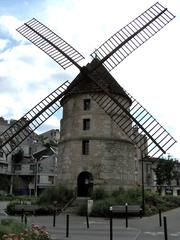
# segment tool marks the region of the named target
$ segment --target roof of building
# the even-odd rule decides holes
[[[56,150],[51,147],[44,147],[44,148],[34,153],[33,156],[35,158],[38,160],[39,160],[43,157],[49,156],[55,154]]]
[[[101,81],[103,81],[103,86],[107,88],[109,92],[115,94],[122,95],[126,97],[131,101],[131,100],[120,85],[118,83],[115,79],[102,64],[97,67],[98,68],[95,67],[99,64],[99,60],[97,58],[93,59],[91,63],[88,63],[86,67],[91,73],[92,69],[97,68],[94,70],[93,73],[93,78],[97,79],[96,80],[96,82]],[[76,94],[102,92],[104,91],[93,81],[87,77],[86,76],[86,75],[81,72],[80,72],[72,82],[68,88],[73,88],[70,90],[70,94]],[[75,87],[72,86],[75,85]]]

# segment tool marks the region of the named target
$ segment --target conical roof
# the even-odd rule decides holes
[[[103,91],[96,83],[87,77],[86,76],[86,75],[80,72],[72,82],[69,86],[69,92],[71,96],[75,94],[95,93],[97,92],[102,93]],[[107,88],[109,91],[111,93],[119,95],[122,95],[126,97],[131,101],[131,100],[128,96],[123,89],[114,78],[107,70],[103,65],[99,65],[93,72],[93,78],[97,79],[95,80],[97,81],[95,82],[103,80],[103,86]],[[91,70],[95,68],[99,63],[99,61],[96,57],[95,59],[93,59],[91,63],[88,63],[86,67],[89,71],[87,72],[91,72]]]

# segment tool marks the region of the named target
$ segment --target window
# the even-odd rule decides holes
[[[54,184],[54,176],[48,176],[48,181],[52,184]]]
[[[179,186],[180,184],[180,179],[178,177],[176,180],[176,185]]]
[[[83,119],[83,130],[89,130],[90,128],[90,119]]]
[[[84,110],[87,111],[85,110],[90,110],[91,104],[91,103],[90,99],[84,99]]]
[[[89,140],[83,140],[82,143],[82,154],[84,155],[88,155],[89,153]]]
[[[15,165],[14,170],[19,171],[21,170],[21,165]]]
[[[31,171],[35,171],[36,170],[36,166],[33,164],[34,165],[30,165],[30,169]]]
[[[0,151],[0,157],[3,158],[3,153],[4,152]]]

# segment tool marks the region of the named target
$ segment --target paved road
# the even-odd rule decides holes
[[[156,215],[151,217],[137,218],[130,218],[128,223],[128,228],[125,227],[125,219],[113,219],[113,240],[164,240],[164,232],[163,227],[159,227],[159,217],[160,216]],[[69,239],[73,240],[110,240],[109,227],[109,220],[101,218],[89,218],[90,227],[88,230],[86,223],[86,217],[72,216],[70,215],[69,221],[70,223],[69,235]],[[62,214],[56,217],[56,225],[57,226],[53,227],[53,219],[51,216],[41,217],[28,217],[28,224],[35,223],[47,226],[52,238],[56,240],[61,240],[68,239],[66,236],[66,215]],[[180,208],[179,208],[163,213],[162,215],[167,217],[168,236],[168,240],[180,240]]]

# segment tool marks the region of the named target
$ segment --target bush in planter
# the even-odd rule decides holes
[[[20,202],[14,201],[12,201],[7,205],[6,210],[7,214],[12,215],[14,215],[15,211],[15,205],[19,203]]]
[[[87,203],[82,203],[84,204],[80,205],[77,211],[77,214],[80,216],[86,216],[87,214]]]
[[[120,187],[118,189],[113,191],[111,195],[112,195],[112,197],[116,198],[116,197],[124,195],[125,191],[124,188]]]
[[[176,206],[178,206],[176,207],[180,206],[180,196],[177,196],[167,195],[163,197],[166,201],[172,203]]]
[[[94,202],[91,214],[91,216],[96,217],[109,217],[109,210],[110,206],[114,205],[115,203],[115,202],[114,198],[110,198],[103,200],[99,200]]]
[[[29,228],[23,229],[19,232],[14,232],[11,228],[11,233],[7,232],[0,237],[0,239],[5,240],[50,240],[50,236],[46,228],[46,227],[42,226],[44,227],[37,226],[39,225],[32,224]]]
[[[2,219],[1,221],[0,228],[0,238],[1,240],[3,236],[9,234],[17,234],[21,233],[24,229],[25,228],[24,224],[20,223],[15,219],[11,219],[10,218],[6,219]]]
[[[103,189],[105,188],[100,187],[95,189],[94,188],[92,195],[91,193],[91,198],[94,200],[99,200],[107,198],[108,196],[107,192]]]
[[[36,202],[39,204],[47,205],[49,204],[53,204],[53,202],[57,201],[57,204],[61,206],[62,206],[72,199],[73,195],[73,190],[70,189],[60,184],[55,187],[48,188],[44,190],[40,196],[38,201]]]

